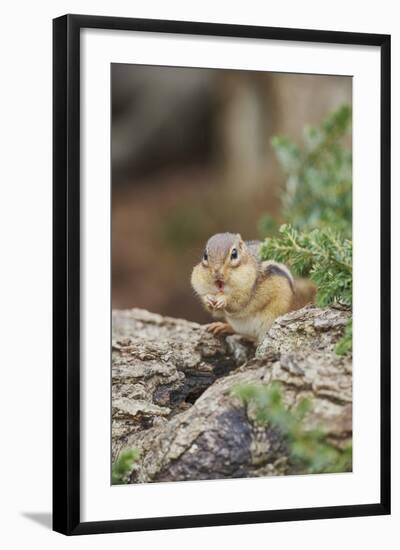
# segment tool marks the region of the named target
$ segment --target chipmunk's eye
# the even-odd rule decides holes
[[[208,256],[207,251],[204,251],[203,257],[203,261],[206,262],[208,261]]]
[[[238,258],[238,252],[236,248],[233,248],[231,252],[231,260],[234,260]]]

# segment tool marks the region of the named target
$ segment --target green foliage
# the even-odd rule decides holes
[[[135,462],[139,457],[139,450],[134,448],[130,449],[126,449],[121,452],[114,463],[112,465],[112,484],[114,485],[127,483],[129,474],[131,473]]]
[[[352,464],[352,447],[350,442],[342,451],[328,442],[326,436],[322,430],[316,429],[304,430],[304,418],[310,411],[313,403],[308,399],[303,399],[296,405],[290,409],[283,402],[280,386],[276,381],[268,385],[258,384],[240,384],[231,389],[231,395],[238,397],[247,407],[249,417],[257,424],[263,426],[269,426],[281,433],[287,441],[290,461],[294,467],[305,473],[318,473],[350,471]]]
[[[329,227],[342,232],[347,236],[351,236],[352,192],[352,158],[351,151],[342,144],[343,138],[347,132],[351,123],[351,108],[347,105],[343,105],[323,121],[320,127],[306,127],[303,132],[304,145],[300,147],[285,137],[276,136],[272,138],[272,145],[286,177],[286,183],[281,196],[282,208],[281,219],[288,220],[297,229],[308,229],[316,227]]]
[[[343,355],[352,350],[352,320],[349,320],[348,324],[347,324],[343,335],[336,345],[335,350],[338,355]]]
[[[344,105],[324,119],[319,127],[306,127],[303,132],[303,143],[301,147],[285,137],[274,136],[272,144],[286,178],[281,195],[282,210],[279,219],[289,222],[277,231],[278,222],[266,214],[259,220],[258,227],[260,234],[267,237],[262,247],[261,255],[263,260],[276,260],[288,264],[296,275],[310,278],[317,284],[317,304],[322,307],[336,303],[352,306],[352,242],[351,238],[352,208],[352,152],[344,145],[344,138],[351,124],[351,107]],[[342,354],[351,350],[352,340],[351,324],[336,347],[337,353]]]
[[[335,231],[328,228],[301,232],[288,225],[282,225],[278,237],[266,238],[261,247],[261,258],[265,260],[270,259],[289,264],[296,275],[308,277],[317,284],[317,303],[322,307],[336,302],[350,306],[352,302],[352,242]]]

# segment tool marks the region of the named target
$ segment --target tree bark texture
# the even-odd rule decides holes
[[[338,309],[309,306],[277,319],[262,344],[258,347],[239,336],[215,337],[196,323],[165,317],[138,309],[113,311],[112,372],[112,449],[113,461],[124,448],[138,448],[141,454],[130,475],[130,482],[147,482],[252,477],[295,473],[288,455],[288,446],[284,436],[274,428],[254,424],[242,402],[231,395],[231,389],[239,384],[248,383],[268,384],[273,381],[279,381],[285,404],[289,409],[304,397],[308,397],[313,406],[304,419],[304,429],[322,428],[330,444],[341,449],[352,437],[352,354],[340,356],[335,353],[335,347],[352,312]]]

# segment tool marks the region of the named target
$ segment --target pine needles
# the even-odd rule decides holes
[[[283,225],[280,229],[279,236],[265,239],[261,249],[261,255],[263,259],[272,259],[289,264],[297,276],[308,277],[317,284],[317,304],[322,307],[335,303],[351,306],[352,300],[352,242],[329,228],[301,232],[288,225]]]
[[[124,484],[128,483],[129,476],[132,471],[134,464],[139,457],[139,450],[134,448],[130,449],[126,449],[121,452],[114,463],[112,465],[112,485]]]
[[[345,137],[351,123],[351,108],[347,105],[343,105],[323,121],[319,127],[305,127],[303,134],[303,145],[299,146],[284,136],[275,136],[272,140],[272,144],[285,176],[285,182],[281,190],[281,211],[277,219],[265,216],[259,221],[259,228],[265,239],[261,251],[262,259],[279,261],[288,264],[296,276],[309,277],[317,284],[317,304],[322,307],[334,304],[352,306],[352,158],[350,149],[346,146]],[[345,353],[351,350],[351,321],[342,340],[336,348],[338,353]],[[287,222],[279,228],[281,221]]]
[[[326,433],[320,429],[306,429],[303,421],[312,408],[312,401],[304,397],[294,406],[290,408],[284,404],[280,385],[277,381],[266,385],[260,384],[240,384],[231,389],[231,395],[238,397],[247,408],[247,414],[251,422],[257,425],[271,427],[282,435],[287,442],[291,466],[296,470],[302,473],[321,473],[351,471],[352,463],[352,446],[349,440],[342,450],[334,446],[329,442]]]
[[[351,108],[347,105],[343,105],[323,121],[320,127],[305,127],[303,134],[303,146],[301,147],[290,141],[287,137],[275,136],[271,142],[286,179],[281,195],[282,211],[282,220],[288,220],[297,229],[307,229],[315,227],[326,227],[338,229],[347,236],[351,236],[352,198],[352,158],[351,151],[342,144],[351,122]]]

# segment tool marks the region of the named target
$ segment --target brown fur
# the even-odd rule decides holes
[[[267,332],[276,318],[290,311],[301,307],[313,300],[315,293],[315,286],[303,279],[294,280],[287,266],[273,262],[261,262],[258,256],[258,245],[253,242],[246,244],[238,234],[227,233],[215,235],[208,240],[205,250],[207,256],[194,267],[191,279],[192,285],[208,311],[225,319],[236,332],[260,340]],[[232,249],[237,250],[238,258],[232,259]]]
[[[301,278],[297,278],[294,282],[294,293],[292,303],[292,310],[300,309],[306,305],[312,303],[314,303],[317,289],[316,285],[311,281],[307,279]]]

